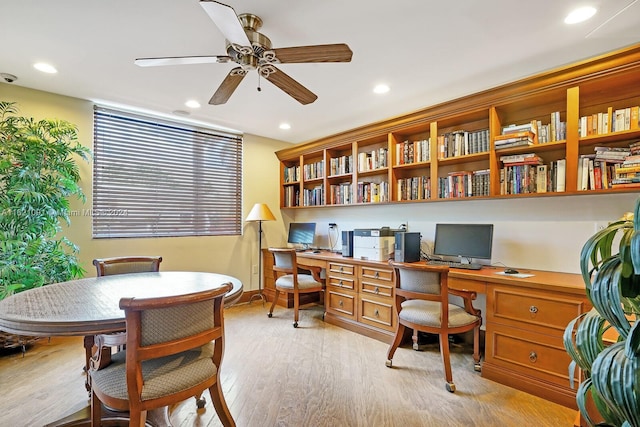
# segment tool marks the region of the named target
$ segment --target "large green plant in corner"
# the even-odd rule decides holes
[[[60,234],[62,222],[70,223],[69,197],[77,197],[84,202],[84,195],[79,184],[80,177],[77,159],[89,160],[89,150],[78,142],[76,127],[67,121],[50,119],[40,120],[19,116],[15,102],[0,101],[0,300],[14,293],[56,282],[64,281],[79,277],[84,273],[77,259],[78,247]]]
[[[593,310],[573,320],[565,329],[564,346],[573,360],[569,372],[572,379],[576,365],[582,369],[585,379],[578,388],[576,400],[581,413],[589,425],[640,427],[640,323],[638,319],[640,312],[640,198],[637,198],[633,214],[628,214],[594,234],[584,245],[581,254],[581,270],[589,299],[593,305]],[[618,340],[613,343],[603,338],[604,332],[613,327]],[[589,413],[587,403],[590,395],[599,414]]]

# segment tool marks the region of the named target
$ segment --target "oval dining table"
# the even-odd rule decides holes
[[[237,302],[243,294],[243,283],[235,277],[215,273],[179,271],[162,272],[134,273],[87,278],[52,284],[18,293],[0,301],[0,330],[18,335],[37,336],[84,336],[87,353],[93,345],[93,335],[122,331],[126,330],[124,311],[119,308],[119,299],[127,297],[145,298],[166,297],[192,294],[220,287],[229,282],[234,287],[224,296],[225,308]],[[72,415],[51,425],[62,426],[71,426],[90,425],[84,417],[89,413]],[[148,422],[156,426],[170,425],[166,409],[155,415],[149,414]],[[108,425],[118,425],[116,419]],[[116,418],[120,416],[110,414]]]

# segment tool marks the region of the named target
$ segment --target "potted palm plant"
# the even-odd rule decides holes
[[[584,379],[578,387],[576,401],[582,416],[589,425],[635,427],[640,427],[640,324],[637,320],[640,312],[640,198],[637,198],[634,213],[629,213],[596,233],[583,246],[580,259],[581,271],[593,309],[570,322],[564,332],[564,345],[572,360],[569,374],[572,379],[576,367],[581,368]]]
[[[37,120],[19,115],[15,102],[0,101],[0,300],[14,293],[51,283],[69,280],[80,276],[84,273],[77,259],[78,247],[60,234],[62,222],[70,223],[69,197],[77,197],[84,202],[84,195],[79,184],[80,177],[77,158],[88,160],[90,151],[78,142],[76,126],[66,121],[51,119]],[[5,338],[0,347],[22,345],[24,341]]]

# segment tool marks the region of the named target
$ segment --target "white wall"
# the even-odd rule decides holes
[[[492,259],[492,264],[562,272],[579,273],[579,256],[583,243],[594,233],[596,225],[617,219],[624,213],[633,210],[638,193],[627,194],[590,195],[481,200],[460,200],[398,204],[357,206],[313,209],[309,208],[289,209],[284,213],[285,221],[317,222],[316,245],[329,249],[328,234],[328,223],[336,223],[340,231],[358,228],[378,228],[384,226],[397,229],[403,223],[408,224],[409,230],[422,233],[423,249],[432,248],[436,222],[494,223],[494,237]],[[334,249],[341,250],[340,239]]]

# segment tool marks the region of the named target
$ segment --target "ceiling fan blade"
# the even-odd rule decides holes
[[[248,72],[240,67],[236,67],[230,71],[216,91],[210,100],[208,104],[215,105],[220,105],[226,103],[235,90]]]
[[[347,44],[329,44],[325,45],[318,45],[291,47],[272,49],[275,53],[277,59],[282,63],[299,63],[322,62],[350,62],[353,53]]]
[[[269,65],[269,73],[263,73],[264,77],[276,86],[304,105],[314,102],[317,98],[317,96],[306,88],[276,67]]]
[[[216,1],[210,0],[200,0],[200,4],[218,28],[229,42],[241,46],[252,46],[237,15],[232,7]]]
[[[135,64],[142,67],[173,65],[195,64],[212,63],[226,63],[232,59],[228,56],[184,56],[182,57],[168,57],[146,58],[139,58],[134,61]]]

